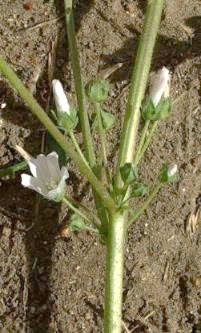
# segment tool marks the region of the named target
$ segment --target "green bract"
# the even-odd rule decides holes
[[[132,183],[131,188],[130,197],[139,197],[147,195],[149,192],[149,188],[147,184],[142,183],[138,182],[137,182],[133,184]]]
[[[138,177],[137,173],[137,169],[136,166],[131,163],[126,163],[125,165],[120,168],[120,172],[122,179],[126,184],[130,184]]]
[[[104,102],[107,98],[108,97],[109,85],[108,81],[107,81],[103,79],[99,79],[95,80],[91,80],[86,86],[86,93],[90,101],[95,103],[99,103]]]
[[[101,108],[100,112],[101,114],[102,126],[103,130],[107,131],[108,130],[114,125],[116,118],[112,113],[110,113],[104,109]],[[94,130],[98,130],[98,121],[97,116],[95,116],[93,121],[92,128]]]
[[[69,114],[67,113],[57,113],[57,120],[58,126],[65,130],[70,131],[74,129],[77,126],[78,122],[77,110],[71,106]]]
[[[148,120],[154,121],[159,120],[165,120],[169,115],[171,111],[171,105],[170,98],[165,98],[160,101],[156,107],[154,105],[150,97],[148,96],[146,96],[143,102],[142,107],[142,115],[145,121]]]
[[[79,215],[75,214],[74,213],[71,217],[69,225],[70,230],[73,231],[78,231],[82,230],[86,228],[86,226],[83,220]]]

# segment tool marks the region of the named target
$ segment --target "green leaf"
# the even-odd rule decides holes
[[[109,85],[108,81],[107,81],[103,79],[99,79],[95,80],[91,80],[86,86],[86,94],[90,101],[95,103],[99,103],[104,102],[107,98],[108,97]]]
[[[75,214],[73,214],[70,219],[69,226],[70,230],[73,231],[80,231],[85,229],[86,227],[86,225],[84,221],[79,215]]]
[[[136,166],[131,163],[126,163],[125,165],[120,168],[120,172],[122,179],[126,184],[130,184],[135,180],[136,180],[138,176],[137,171],[137,170]]]
[[[102,123],[103,129],[106,131],[111,128],[114,124],[116,120],[116,117],[111,113],[110,113],[104,109],[101,109],[101,113]]]
[[[132,183],[131,188],[130,197],[141,197],[147,195],[149,193],[149,189],[148,185],[143,183],[137,182],[133,184]]]

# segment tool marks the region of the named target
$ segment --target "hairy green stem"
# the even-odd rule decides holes
[[[155,186],[154,188],[148,197],[144,202],[141,207],[140,207],[136,210],[131,218],[128,222],[127,225],[128,227],[138,219],[143,213],[147,208],[151,202],[155,197],[160,190],[162,186],[162,183],[160,182],[158,182]]]
[[[108,231],[107,246],[106,269],[105,309],[104,320],[104,333],[120,333],[121,331],[122,302],[123,273],[124,251],[125,238],[126,228],[126,214],[119,211],[112,214],[111,213]]]
[[[82,81],[80,64],[76,40],[75,29],[73,14],[73,0],[64,0],[65,12],[66,25],[70,55],[70,60],[71,60],[77,97],[79,112],[79,117],[83,135],[84,144],[86,152],[86,156],[90,166],[94,168],[96,164],[96,159],[93,144],[90,126],[89,123],[88,114],[86,108],[85,96],[84,89]],[[106,232],[108,223],[107,214],[104,208],[101,198],[97,193],[98,193],[94,187],[94,194],[97,211],[103,225],[104,232]]]
[[[76,40],[73,13],[73,0],[64,0],[65,11],[66,27],[67,32],[69,49],[70,53],[70,58],[72,65],[73,72],[78,104],[79,113],[79,117],[82,130],[87,159],[89,162],[90,166],[94,166],[96,162],[95,157],[91,132],[89,123],[88,114],[85,105],[85,96],[84,89],[82,81],[80,64]]]
[[[138,155],[139,156],[136,156],[134,164],[137,165],[140,161],[148,147],[155,131],[157,127],[158,121],[154,121],[152,124],[150,131]]]
[[[52,121],[47,115],[42,108],[34,98],[27,88],[23,85],[22,81],[21,81],[10,67],[5,61],[1,55],[0,58],[0,69],[1,71],[11,84],[17,91],[24,101],[28,105],[32,112],[36,116],[57,142],[60,146],[68,155],[75,163],[78,169],[82,175],[86,177],[100,197],[105,206],[110,210],[115,210],[116,206],[113,200],[106,189],[100,182],[89,167],[88,168],[79,155],[74,149],[71,142],[65,138]]]
[[[3,177],[7,176],[8,175],[12,175],[19,171],[20,171],[24,170],[28,168],[27,162],[25,161],[21,161],[23,162],[19,162],[12,165],[10,165],[4,168],[0,169],[0,178]]]
[[[66,206],[70,208],[73,211],[80,216],[89,223],[91,223],[92,222],[85,213],[78,208],[74,206],[69,198],[65,197],[64,197],[62,201],[66,204]]]
[[[102,159],[104,167],[108,166],[107,165],[107,160],[106,145],[104,129],[103,130],[101,115],[101,111],[99,103],[96,103],[95,105],[96,111],[98,122],[98,127],[101,144],[102,154]]]
[[[136,165],[139,163],[135,161],[138,161],[138,159],[141,153],[142,148],[144,144],[148,129],[150,122],[150,120],[146,120],[140,139],[137,149],[134,160],[134,164]]]
[[[84,163],[85,163],[88,168],[89,166],[89,165],[79,146],[79,145],[73,132],[74,131],[70,131],[69,134],[70,137],[74,145],[76,150],[82,159]]]
[[[136,144],[136,140],[140,115],[140,108],[142,100],[144,96],[147,81],[150,68],[151,60],[155,43],[160,21],[164,0],[150,0],[148,2],[145,19],[143,31],[140,40],[136,57],[135,64],[132,75],[128,101],[124,122],[123,129],[120,141],[120,146],[118,159],[116,171],[116,179],[118,187],[122,187],[122,180],[120,174],[120,167],[126,163],[132,163]]]
[[[144,94],[149,73],[152,55],[161,16],[164,0],[153,0],[148,2],[143,32],[140,40],[135,65],[133,71],[129,96],[120,143],[120,147],[115,177],[116,185],[119,188],[123,187],[123,183],[120,174],[120,167],[126,163],[132,163],[133,161],[135,147],[140,115],[140,107]],[[110,219],[108,231],[107,250],[106,279],[105,306],[104,331],[106,333],[121,333],[122,292],[123,280],[123,268],[124,248],[125,236],[127,228],[126,214],[119,211],[110,215]]]

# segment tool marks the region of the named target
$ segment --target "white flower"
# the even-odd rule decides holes
[[[177,164],[172,164],[168,166],[168,168],[167,172],[168,178],[171,178],[177,175],[178,171],[178,168]]]
[[[62,200],[64,196],[66,187],[65,181],[69,176],[68,172],[66,167],[63,166],[60,170],[58,159],[58,156],[56,152],[53,152],[47,155],[39,154],[36,158],[30,157],[26,152],[26,159],[28,163],[31,172],[33,176],[26,174],[21,174],[21,182],[24,187],[27,187],[39,193],[48,199],[58,202]],[[22,148],[20,148],[21,152],[22,154]]]
[[[69,115],[70,113],[70,107],[65,93],[62,85],[60,81],[55,79],[52,82],[53,93],[56,106],[57,112],[67,112]]]
[[[170,75],[169,70],[165,67],[164,67],[154,75],[154,77],[150,86],[149,93],[151,99],[155,107],[157,106],[161,99],[161,98],[165,98],[169,97],[170,83]]]

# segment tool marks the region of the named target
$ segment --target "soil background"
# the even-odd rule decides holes
[[[194,219],[201,206],[201,124],[200,89],[201,49],[201,0],[168,0],[164,8],[160,30],[152,63],[152,73],[163,66],[168,66],[172,73],[171,95],[174,102],[171,117],[166,121],[160,123],[150,147],[140,165],[140,176],[149,184],[155,181],[163,161],[176,162],[180,169],[180,179],[175,185],[163,188],[157,198],[141,218],[130,228],[125,253],[124,299],[122,331],[144,333],[197,333],[201,331],[201,215],[197,214],[197,224]],[[20,184],[20,174],[1,180],[0,194],[0,332],[32,332],[37,333],[52,332],[102,332],[105,264],[105,246],[94,236],[87,232],[65,235],[60,226],[68,222],[69,213],[66,209],[41,199],[33,192],[23,188]],[[108,135],[109,164],[115,161],[123,115],[127,98],[132,60],[143,24],[146,0],[102,0],[86,1],[82,0],[75,3],[75,14],[77,36],[84,82],[95,77],[103,71],[108,71],[116,64],[122,64],[110,77],[110,92],[106,107],[117,115],[118,123]],[[68,57],[62,0],[53,5],[51,1],[33,0],[0,0],[0,51],[16,71],[23,81],[33,92],[42,106],[47,109],[49,96],[48,67],[50,52],[57,59],[53,64],[54,76],[63,82],[71,101],[75,100],[72,73]],[[34,156],[40,152],[44,130],[2,76],[0,82],[0,104],[1,110],[0,127],[0,167],[18,162],[21,158],[14,148],[16,143],[22,145]],[[93,208],[90,186],[75,171],[71,165],[69,188],[75,198]],[[79,129],[77,137],[81,140]],[[100,145],[96,139],[97,150]]]

